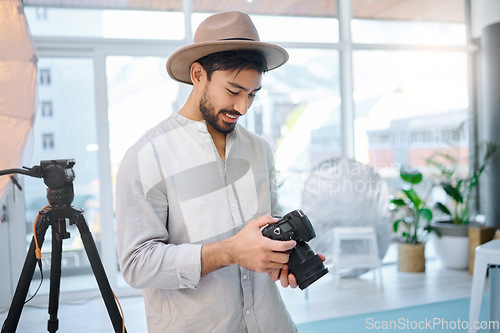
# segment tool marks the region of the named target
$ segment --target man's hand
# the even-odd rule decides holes
[[[273,281],[277,281],[279,279],[282,286],[285,288],[289,286],[292,288],[297,288],[298,284],[294,275],[289,273],[289,269],[288,265],[285,264],[281,269],[278,269],[268,270],[268,273]],[[321,254],[317,254],[323,263],[326,259],[325,256]]]
[[[251,270],[258,272],[265,272],[274,269],[281,269],[284,264],[288,262],[289,254],[285,252],[296,246],[296,241],[282,241],[272,240],[262,235],[261,231],[261,227],[277,222],[279,220],[266,215],[249,222],[240,232],[228,240],[233,244],[234,251],[233,256],[234,263]]]
[[[272,240],[262,235],[260,228],[268,224],[276,223],[279,220],[266,215],[251,221],[239,232],[234,236],[223,241],[203,245],[201,252],[201,277],[224,266],[235,264],[239,265],[247,269],[258,272],[266,272],[272,270],[281,270],[288,261],[290,255],[285,252],[295,247],[296,241],[282,241]]]

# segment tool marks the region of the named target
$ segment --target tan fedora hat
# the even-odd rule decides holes
[[[173,53],[167,61],[166,66],[167,72],[173,79],[183,83],[192,84],[190,77],[190,67],[197,60],[207,55],[214,53],[223,51],[249,49],[256,49],[262,51],[267,61],[267,66],[270,71],[284,64],[288,59],[288,54],[285,49],[277,45],[268,43],[261,42],[257,31],[248,14],[236,11],[230,11],[212,15],[203,21],[196,30],[193,43],[181,48]]]

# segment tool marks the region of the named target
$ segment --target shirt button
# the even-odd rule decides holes
[[[209,143],[210,142],[210,138],[207,138],[206,137],[205,142]]]
[[[236,203],[234,201],[232,204],[232,207],[236,207]]]
[[[246,310],[245,314],[246,312],[246,315],[250,315],[251,311],[250,310]]]
[[[247,280],[248,277],[245,273],[243,276],[243,280]]]

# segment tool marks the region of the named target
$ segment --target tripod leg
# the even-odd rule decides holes
[[[52,333],[57,332],[59,325],[58,312],[60,289],[61,270],[62,252],[62,238],[60,232],[56,229],[61,228],[62,223],[65,231],[65,220],[57,220],[58,228],[53,227],[52,228],[52,247],[51,260],[50,283],[49,305],[48,309],[49,315],[49,319],[47,325],[47,330]]]
[[[23,268],[12,300],[8,315],[2,328],[2,333],[8,333],[16,331],[24,304],[27,296],[30,284],[32,280],[37,260],[35,253],[35,237],[37,237],[39,246],[41,247],[43,243],[45,234],[49,224],[43,216],[39,216],[36,222],[38,227],[37,230],[37,236],[34,235],[29,249],[27,253]]]
[[[82,214],[76,217],[76,224],[80,232],[82,241],[94,274],[113,326],[116,333],[125,332],[124,327],[123,320],[115,300],[114,295],[101,262],[98,251],[91,233],[85,220]]]

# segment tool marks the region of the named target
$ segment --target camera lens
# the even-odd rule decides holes
[[[303,290],[327,273],[328,273],[328,269],[324,265],[320,258],[315,254],[307,243],[303,241],[298,241],[296,246],[292,251],[289,258],[288,265],[291,273],[295,275],[299,288]]]

